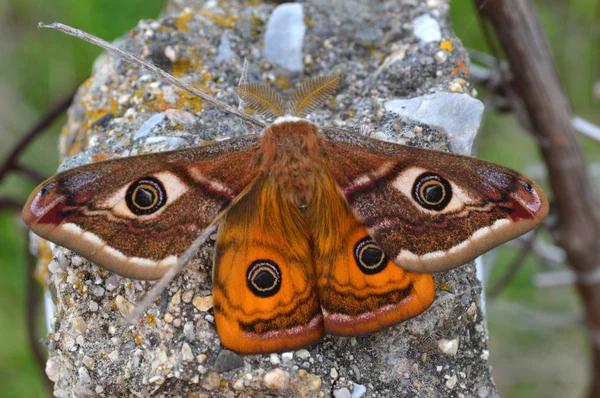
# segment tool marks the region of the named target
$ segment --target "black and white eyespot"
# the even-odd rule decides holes
[[[416,179],[412,189],[412,195],[415,201],[425,209],[439,211],[443,210],[450,202],[452,198],[452,189],[451,185],[447,180],[436,174],[427,172],[418,176]]]
[[[354,255],[356,263],[361,271],[365,274],[370,275],[377,274],[385,269],[389,260],[381,248],[369,237],[365,237],[356,244],[354,250]]]
[[[248,288],[258,297],[270,297],[276,294],[281,289],[281,270],[275,262],[268,260],[261,259],[255,261],[249,266],[246,279]]]
[[[143,215],[152,214],[164,206],[167,201],[167,196],[166,191],[163,185],[158,179],[151,177],[144,177],[131,184],[128,188],[125,196],[126,204],[130,211],[136,215]]]
[[[528,193],[534,193],[535,191],[535,190],[532,184],[526,181],[521,180],[520,182],[524,188]]]

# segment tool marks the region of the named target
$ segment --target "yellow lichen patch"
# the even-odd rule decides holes
[[[438,288],[443,291],[450,291],[450,286],[447,284],[445,283],[440,285],[439,284]]]
[[[154,316],[150,314],[146,314],[145,317],[147,324],[151,326],[155,326],[156,324],[156,320]]]
[[[85,285],[84,283],[77,281],[73,283],[73,288],[83,294],[85,291],[86,286]]]
[[[142,335],[138,333],[138,334],[135,335],[135,341],[136,345],[141,345],[144,341],[144,339]]]
[[[262,27],[264,24],[264,22],[262,20],[255,16],[251,16],[251,21],[254,25]]]
[[[440,44],[440,49],[448,51],[453,51],[453,44],[451,40],[447,40],[445,41],[441,41]]]
[[[200,15],[216,23],[220,26],[225,28],[229,28],[233,27],[238,18],[237,16],[229,15],[225,15],[225,16],[203,10],[197,10],[196,12]]]
[[[282,89],[286,89],[290,87],[290,83],[286,80],[285,76],[281,75],[279,76],[278,76],[275,82],[275,84],[278,88]]]
[[[34,276],[37,282],[46,287],[47,287],[48,283],[47,277],[49,272],[48,267],[53,258],[53,254],[48,241],[36,237],[35,241],[38,250],[38,254]]]
[[[252,7],[256,7],[263,4],[263,1],[261,0],[248,0],[248,5],[250,5]]]
[[[305,14],[304,18],[304,22],[307,27],[312,27],[314,23],[308,14]]]
[[[172,68],[171,73],[176,77],[180,77],[183,75],[187,74],[190,70],[192,65],[190,60],[186,59],[179,59],[177,60],[171,64]]]
[[[175,18],[174,23],[177,30],[183,32],[187,32],[191,30],[192,29],[187,26],[188,22],[192,19],[192,15],[189,11],[185,11],[177,18]]]

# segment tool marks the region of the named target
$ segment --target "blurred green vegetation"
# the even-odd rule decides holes
[[[77,27],[109,40],[119,37],[142,18],[156,18],[162,7],[164,0],[9,0],[0,2],[0,52],[4,55],[0,61],[0,159],[4,158],[13,145],[42,115],[88,76],[94,59],[100,52],[98,48],[57,32],[37,30],[37,23],[58,21]],[[499,298],[488,301],[488,321],[490,328],[490,349],[494,375],[502,395],[508,397],[545,397],[582,396],[587,378],[587,357],[585,332],[581,323],[573,321],[581,311],[574,289],[570,287],[547,289],[535,288],[530,281],[541,265],[530,259]],[[6,212],[0,212],[0,390],[5,397],[46,397],[41,376],[34,363],[26,340],[25,323],[26,234],[18,215]],[[561,78],[577,114],[600,126],[599,100],[593,96],[592,88],[598,76],[597,32],[594,28],[597,3],[593,0],[576,0],[569,2],[546,0],[536,2],[553,50]],[[489,112],[478,145],[480,157],[521,170],[539,161],[535,145],[511,115]],[[471,1],[452,1],[451,10],[455,31],[467,47],[487,51]],[[26,162],[47,175],[57,168],[56,141],[64,116],[26,152]],[[0,193],[23,200],[34,187],[14,175],[0,187]],[[491,277],[492,285],[515,254],[514,249],[501,249]],[[589,161],[600,161],[600,144],[581,137]]]
[[[112,40],[122,35],[141,19],[158,17],[165,0],[10,0],[0,2],[0,54],[0,108],[0,159],[4,159],[13,145],[29,129],[55,104],[69,93],[90,75],[92,61],[102,52],[99,48],[54,31],[37,29],[38,22],[62,22],[85,30],[108,40]],[[26,308],[26,233],[18,214],[0,211],[0,397],[27,398],[48,397],[42,377],[35,364],[27,340],[25,320]],[[50,175],[57,168],[56,144],[59,131],[65,120],[64,116],[26,152],[27,163],[45,175]],[[0,188],[0,194],[23,200],[35,186],[12,175]],[[43,322],[41,318],[39,336],[43,336]]]

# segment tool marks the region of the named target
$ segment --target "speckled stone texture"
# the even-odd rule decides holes
[[[67,250],[58,248],[50,265],[50,290],[57,307],[46,342],[50,353],[46,371],[55,384],[56,397],[112,396],[261,397],[493,397],[497,394],[489,373],[486,326],[480,306],[481,287],[472,264],[436,276],[437,298],[431,308],[417,318],[372,335],[353,338],[325,337],[320,343],[295,352],[258,356],[240,356],[221,347],[214,325],[210,276],[214,238],[200,250],[196,258],[177,278],[137,324],[126,324],[124,316],[153,283],[126,279],[102,270]],[[289,94],[305,77],[329,74],[341,76],[341,87],[333,100],[311,116],[319,124],[343,126],[380,139],[444,150],[453,142],[442,127],[386,112],[385,104],[391,100],[445,92],[473,94],[467,79],[468,56],[448,24],[449,5],[445,0],[390,0],[374,2],[351,0],[307,1],[300,6],[305,31],[301,41],[301,71],[291,71],[283,61],[265,57],[264,40],[269,19],[278,4],[261,2],[174,0],[167,5],[165,16],[157,21],[142,21],[117,43],[230,104],[237,105],[235,91],[244,57],[250,62],[249,81],[266,83],[284,95]],[[67,168],[103,159],[198,145],[204,140],[244,135],[243,123],[162,82],[146,72],[106,54],[97,59],[91,78],[83,84],[71,109],[59,144]]]

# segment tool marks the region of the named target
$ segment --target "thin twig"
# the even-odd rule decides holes
[[[224,112],[238,117],[261,128],[267,127],[265,123],[220,101],[206,93],[203,92],[177,78],[154,65],[144,60],[137,55],[119,48],[104,40],[72,27],[59,23],[45,24],[41,22],[38,25],[39,28],[45,28],[54,29],[78,38],[103,48],[108,51],[133,64],[146,69],[163,80],[187,92],[212,104]]]
[[[0,210],[5,210],[5,209],[17,211],[20,211],[23,207],[25,203],[22,203],[10,198],[0,198]]]
[[[499,295],[504,289],[514,278],[517,273],[524,263],[524,261],[527,257],[532,252],[532,248],[540,228],[535,228],[531,233],[521,247],[518,253],[506,270],[503,276],[496,282],[494,286],[489,289],[488,293],[488,297],[492,299],[498,297]]]
[[[46,179],[46,177],[29,167],[24,165],[18,164],[13,166],[13,170],[17,172],[19,172],[27,177],[31,180],[38,184],[42,182]]]
[[[77,90],[75,88],[73,91],[62,99],[50,109],[16,145],[4,162],[0,168],[0,182],[3,180],[8,172],[17,169],[23,171],[27,168],[17,165],[17,160],[20,155],[31,142],[58,117],[66,110],[71,103]],[[31,175],[32,178],[36,180],[40,175],[35,172],[35,178]]]

